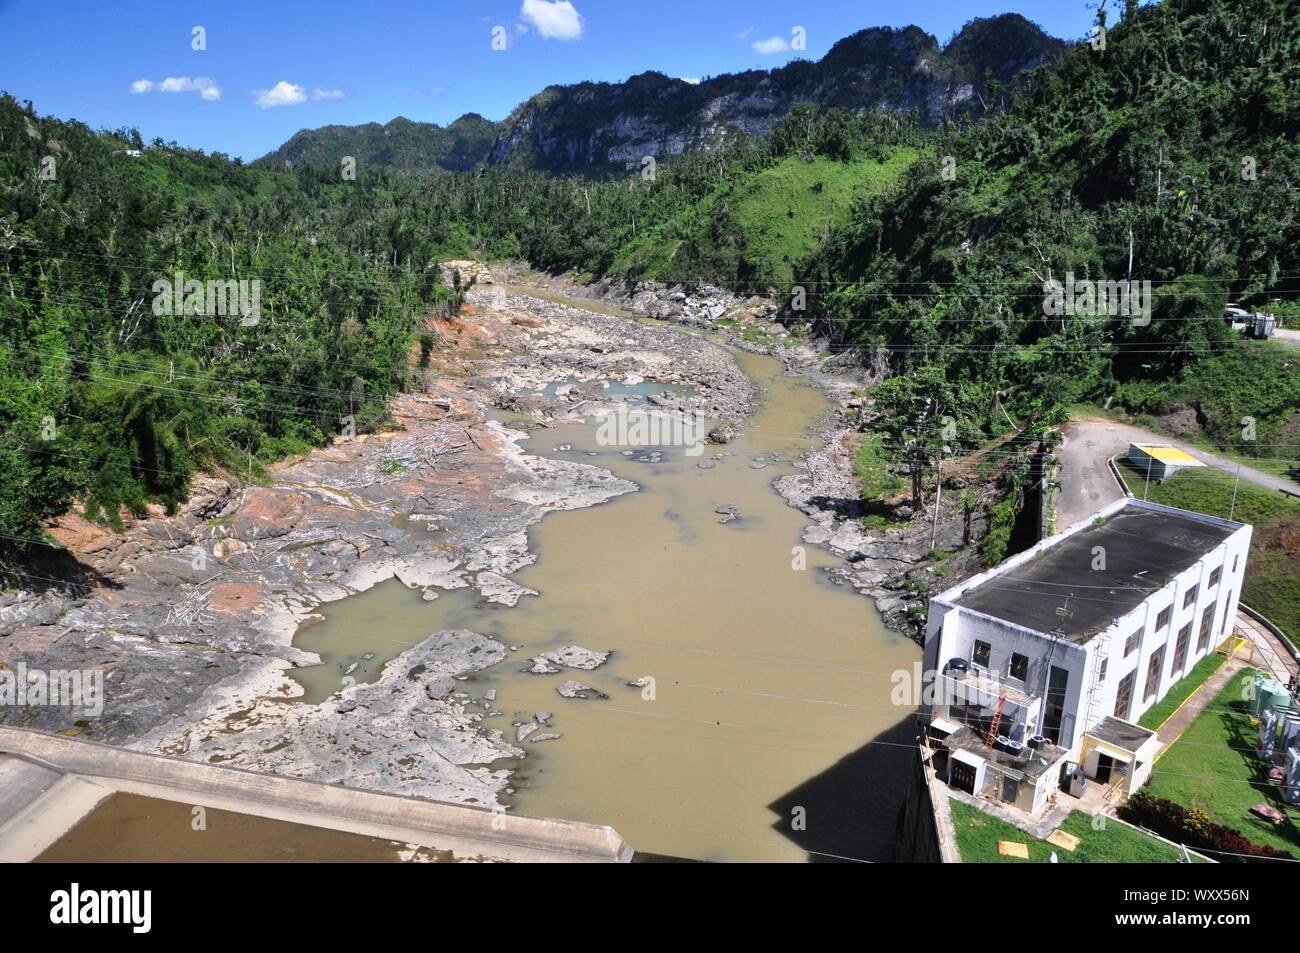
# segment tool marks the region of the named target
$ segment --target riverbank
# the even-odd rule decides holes
[[[53,621],[12,627],[0,650],[35,667],[102,667],[108,688],[104,716],[74,726],[93,737],[194,760],[461,803],[615,821],[665,852],[724,859],[742,856],[804,856],[851,844],[853,857],[888,857],[898,770],[887,763],[907,714],[888,699],[889,674],[909,666],[916,649],[883,638],[856,599],[817,594],[820,578],[869,592],[900,618],[903,599],[886,587],[927,550],[903,528],[872,535],[858,518],[848,416],[857,382],[825,371],[810,345],[731,337],[738,348],[782,363],[742,371],[736,354],[692,330],[632,319],[616,303],[575,310],[552,292],[529,293],[503,283],[471,292],[472,316],[442,328],[425,390],[394,401],[395,430],[346,441],[274,470],[267,485],[238,489],[210,480],[178,516],[133,524],[121,538],[75,523],[59,530],[105,582],[82,594],[48,593],[36,603],[66,599]],[[653,778],[678,769],[685,788],[697,787],[728,759],[748,799],[696,799],[696,814],[715,814],[712,830],[763,831],[786,804],[836,812],[839,831],[778,829],[757,838],[723,835],[727,850],[637,824],[663,813],[660,802],[640,803]],[[593,422],[628,406],[714,421],[718,441],[683,461],[591,444]],[[596,651],[618,646],[610,669],[560,673],[595,687],[597,707],[509,677],[531,657],[561,649],[578,626],[595,626],[581,642]],[[581,795],[554,783],[572,765],[621,763],[611,744],[651,773],[635,797],[591,798],[592,781],[573,768]],[[704,695],[636,713],[637,729],[617,728],[599,697],[639,691],[645,676]],[[841,816],[844,771],[875,791],[883,827],[868,835],[859,816]],[[680,512],[675,485],[685,472],[722,481],[703,513]],[[617,529],[599,519],[542,521],[550,513],[633,499]],[[351,646],[358,629],[378,639],[364,650],[303,649],[326,630]],[[25,713],[27,725],[57,731],[74,727],[69,713],[48,708]],[[689,741],[636,732],[667,717],[680,731],[705,732]],[[754,372],[780,393],[758,419]],[[565,596],[569,584],[610,597],[598,609]],[[643,632],[670,635],[661,653],[642,654]],[[684,560],[667,575],[652,555],[662,547]],[[814,644],[799,635],[810,618],[824,625]],[[796,555],[801,540],[827,556]],[[609,817],[640,804],[642,817]],[[688,611],[708,601],[717,616]],[[826,720],[836,707],[857,718]],[[672,532],[656,547],[656,524]]]
[[[923,643],[926,597],[933,587],[945,588],[983,569],[969,545],[989,531],[989,507],[996,495],[966,468],[951,467],[943,482],[949,497],[921,514],[900,505],[885,526],[863,520],[870,512],[888,508],[862,498],[862,482],[853,465],[861,435],[856,420],[866,402],[860,395],[880,380],[884,369],[857,353],[827,350],[827,342],[811,339],[778,323],[779,306],[770,296],[739,296],[725,289],[707,284],[697,287],[605,279],[586,285],[519,267],[510,270],[513,280],[526,281],[551,293],[582,298],[712,334],[739,349],[780,359],[789,373],[803,375],[836,405],[835,415],[816,421],[815,430],[823,440],[796,461],[797,472],[774,481],[773,488],[790,504],[812,519],[802,538],[844,561],[825,570],[830,579],[871,598],[885,625]],[[969,487],[975,496],[968,506],[958,505],[958,492]]]
[[[498,732],[478,730],[483,713],[467,709],[456,690],[459,681],[499,660],[508,649],[476,633],[445,631],[400,655],[380,682],[318,705],[293,704],[303,693],[289,672],[320,661],[291,645],[300,626],[325,606],[393,578],[430,595],[466,587],[491,604],[512,605],[530,593],[510,577],[537,557],[528,548],[527,529],[551,512],[592,506],[637,488],[598,466],[528,454],[518,445],[530,430],[618,407],[599,394],[519,397],[520,391],[576,378],[663,382],[691,393],[665,401],[665,412],[698,411],[737,420],[749,410],[751,385],[723,350],[662,329],[507,294],[476,294],[476,314],[439,330],[443,345],[423,391],[393,401],[394,430],[349,439],[274,469],[265,485],[237,488],[218,478],[201,479],[181,513],[132,522],[120,536],[74,518],[52,531],[80,563],[79,586],[48,577],[30,589],[6,595],[0,618],[0,663],[36,671],[72,670],[104,673],[103,711],[97,716],[51,704],[4,710],[5,723],[77,734],[172,754],[466,803],[489,803],[505,783],[505,774],[484,766],[520,751]],[[488,418],[499,407],[518,416],[513,427]],[[431,727],[413,735],[402,724],[413,719]],[[238,735],[242,743],[233,753],[220,743]],[[362,708],[369,714],[348,724],[347,712]]]

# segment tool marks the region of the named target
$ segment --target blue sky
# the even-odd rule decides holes
[[[916,24],[945,41],[970,18],[1019,11],[1057,37],[1083,38],[1094,15],[1081,0],[917,0],[911,3],[881,3],[874,0],[743,0],[559,0],[371,0],[364,2],[273,0],[190,3],[173,0],[0,0],[0,89],[33,103],[39,113],[80,120],[96,128],[138,127],[146,142],[156,137],[252,160],[273,149],[298,130],[334,123],[385,122],[398,115],[443,124],[470,110],[497,120],[545,85],[590,79],[616,81],[651,68],[685,79],[784,64],[797,55],[817,60],[840,38],[867,26]],[[792,28],[806,30],[806,52],[788,50]],[[193,27],[204,27],[206,50],[194,50]],[[493,51],[494,27],[506,38],[506,50]]]

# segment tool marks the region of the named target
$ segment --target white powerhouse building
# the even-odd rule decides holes
[[[1075,762],[1094,783],[1120,785],[1129,793],[1146,780],[1159,741],[1135,721],[1232,631],[1251,535],[1251,526],[1132,499],[1123,499],[994,568],[930,599],[924,669],[936,675],[929,733],[941,754],[934,766],[950,785],[1037,813],[1062,780],[1062,767]]]

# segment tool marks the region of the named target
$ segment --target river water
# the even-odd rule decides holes
[[[494,689],[496,711],[485,723],[515,737],[515,724],[545,710],[554,716],[542,732],[560,732],[560,739],[521,743],[528,756],[508,764],[516,770],[510,809],[536,816],[554,816],[612,825],[639,851],[717,861],[796,861],[839,858],[889,860],[901,788],[909,763],[907,709],[890,703],[891,675],[920,659],[917,645],[881,626],[871,601],[826,581],[818,568],[835,564],[833,557],[799,543],[806,517],[786,504],[769,485],[819,439],[810,426],[831,408],[823,393],[772,358],[736,351],[737,360],[764,392],[758,410],[731,444],[691,458],[680,448],[666,448],[662,463],[640,463],[597,441],[595,424],[568,424],[535,432],[523,445],[529,452],[594,463],[638,484],[641,490],[588,509],[551,514],[529,531],[537,562],[514,575],[517,582],[540,592],[510,609],[483,604],[471,589],[453,590],[430,604],[395,580],[321,609],[324,620],[302,628],[294,644],[323,656],[323,665],[294,672],[315,702],[337,689],[341,664],[359,681],[373,680],[392,656],[441,628],[470,628],[520,648],[502,663],[461,684],[476,699]],[[529,658],[539,652],[573,644],[614,654],[597,670],[528,675]],[[573,678],[610,697],[565,700],[555,688]],[[741,518],[725,524],[714,510],[723,503],[738,506]],[[651,678],[653,691],[626,683]]]

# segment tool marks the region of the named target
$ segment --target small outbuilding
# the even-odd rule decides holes
[[[1129,463],[1140,471],[1159,481],[1164,481],[1183,469],[1205,467],[1204,463],[1182,450],[1169,446],[1163,446],[1131,444],[1128,456]]]
[[[1155,731],[1111,716],[1106,716],[1084,734],[1080,754],[1086,777],[1104,786],[1118,786],[1126,796],[1133,793],[1149,779],[1155,756],[1162,746]]]

